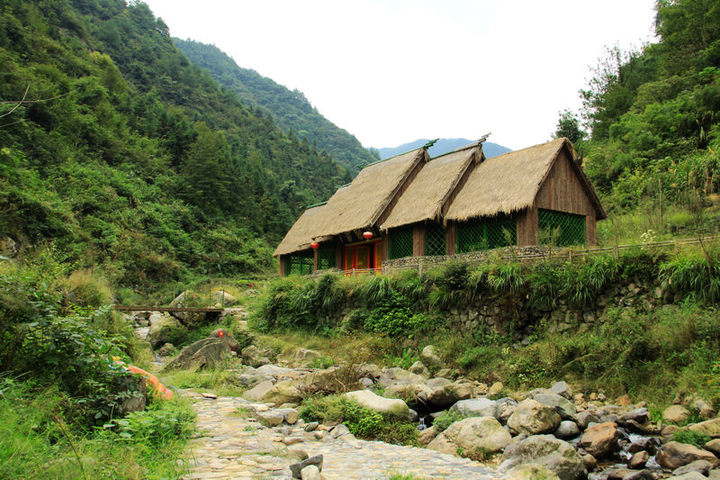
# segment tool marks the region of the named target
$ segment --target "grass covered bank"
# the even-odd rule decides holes
[[[588,390],[602,390],[611,395],[629,394],[660,403],[668,402],[679,391],[699,392],[714,398],[718,395],[715,375],[720,355],[720,323],[716,309],[720,293],[719,255],[713,251],[690,250],[673,253],[637,249],[620,256],[598,256],[574,262],[548,260],[535,263],[507,263],[497,260],[473,267],[455,262],[420,276],[412,271],[393,276],[347,277],[328,275],[316,279],[292,277],[273,280],[260,294],[250,321],[254,328],[291,338],[294,332],[310,333],[324,339],[326,345],[341,344],[346,340],[355,346],[346,350],[347,359],[410,366],[424,345],[436,344],[448,365],[471,377],[487,382],[500,380],[512,388],[546,386],[549,382],[564,378]],[[492,304],[499,321],[492,325],[482,321],[472,329],[456,319]],[[561,329],[554,313],[563,311]],[[637,291],[631,303],[626,291]],[[311,341],[321,347],[324,340]]]
[[[75,270],[60,262],[52,250],[47,250],[20,263],[0,261],[0,478],[111,479],[149,479],[178,478],[183,468],[177,461],[194,426],[194,413],[187,402],[179,400],[160,400],[144,387],[144,381],[113,365],[113,356],[143,367],[150,359],[148,348],[135,338],[129,325],[107,306],[113,303],[113,290],[101,274],[86,270]],[[138,403],[145,404],[145,410],[136,411]]]

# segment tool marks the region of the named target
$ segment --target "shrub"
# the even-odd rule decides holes
[[[324,397],[312,397],[305,400],[299,411],[300,417],[309,422],[314,421],[332,424],[341,422],[345,424],[353,435],[365,439],[375,439],[391,443],[407,445],[417,445],[417,430],[414,424],[393,416],[384,415],[362,406],[354,400],[342,396],[332,395]]]
[[[455,411],[447,410],[436,417],[433,422],[433,425],[438,433],[439,433],[445,430],[452,424],[465,418],[461,413]]]
[[[85,269],[75,271],[68,278],[61,280],[61,286],[65,304],[70,304],[85,307],[98,307],[114,303],[114,297],[112,289],[104,276],[92,270]]]
[[[173,401],[165,401],[153,402],[147,410],[129,413],[126,417],[113,420],[103,425],[104,435],[109,435],[116,441],[130,443],[141,443],[155,449],[159,448],[171,441],[189,438],[194,428],[195,413],[188,405],[178,400]]]

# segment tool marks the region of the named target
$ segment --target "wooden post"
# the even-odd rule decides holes
[[[425,226],[421,224],[413,225],[413,256],[421,257],[425,255]]]
[[[446,229],[446,251],[447,255],[456,255],[456,226],[455,222],[448,222]]]
[[[319,248],[313,248],[314,262],[313,272],[317,272],[318,270],[318,262],[319,252]]]

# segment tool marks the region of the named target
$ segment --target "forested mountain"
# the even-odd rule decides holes
[[[268,267],[271,244],[276,242],[308,203],[324,200],[351,176],[328,155],[319,152],[306,140],[278,128],[271,117],[259,109],[244,105],[233,90],[223,88],[174,46],[167,27],[143,3],[120,0],[4,0],[0,6],[0,222],[0,239],[9,237],[22,247],[48,242],[78,266],[101,265],[116,280],[127,285],[174,280],[189,272],[233,274]]]
[[[300,137],[313,143],[321,150],[325,150],[339,163],[344,166],[354,175],[363,166],[378,160],[371,152],[364,148],[354,136],[330,122],[316,110],[299,90],[292,91],[253,70],[239,67],[234,60],[215,46],[176,38],[173,43],[194,63],[202,68],[207,69],[213,78],[236,93],[242,101],[271,114],[279,126],[287,131],[292,131]]]
[[[431,158],[457,149],[467,145],[477,140],[470,140],[462,138],[455,138],[449,139],[441,138],[428,150]],[[377,149],[382,160],[420,147],[427,143],[430,139],[420,139],[403,144],[396,147],[381,148]],[[512,151],[508,148],[491,142],[483,142],[483,151],[487,158],[488,158]]]
[[[584,119],[590,130],[588,140],[579,140],[578,146],[585,156],[584,167],[612,212],[631,211],[639,207],[646,214],[656,214],[658,229],[667,227],[664,208],[682,205],[691,210],[698,205],[709,207],[720,185],[720,0],[660,0],[657,7],[656,31],[660,41],[647,45],[641,51],[626,52],[612,48],[600,62],[588,87],[581,92],[584,104]],[[558,125],[558,134],[575,136],[577,141],[585,136],[578,119],[564,113]]]

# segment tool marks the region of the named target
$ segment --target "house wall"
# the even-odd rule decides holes
[[[597,245],[596,230],[596,211],[576,173],[571,163],[573,161],[563,148],[558,158],[537,194],[534,206],[519,216],[518,221],[518,246],[538,244],[538,226],[537,209],[541,208],[560,211],[586,216],[586,242],[588,246]]]
[[[425,228],[424,224],[415,224],[413,227],[413,256],[425,256]]]

